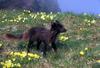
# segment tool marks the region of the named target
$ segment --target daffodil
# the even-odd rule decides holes
[[[90,23],[92,21],[89,20],[86,22]]]
[[[18,18],[19,21],[22,19],[19,15]]]
[[[96,23],[96,20],[92,20],[91,22],[92,24]]]
[[[19,52],[15,52],[14,55],[16,56],[20,56],[20,53]]]
[[[85,22],[89,21],[87,20],[89,19],[84,19]]]
[[[8,67],[6,68],[11,68],[12,66],[12,61],[10,60],[6,61],[5,60],[5,65],[4,66]]]
[[[3,23],[6,21],[1,21]]]
[[[21,64],[19,63],[16,64],[17,67],[21,67]]]
[[[17,59],[13,58],[12,61],[15,61]]]
[[[6,18],[5,21],[8,21]]]
[[[28,54],[26,52],[22,52],[21,57],[24,57]]]
[[[52,21],[54,17],[52,16],[50,16],[50,18]]]
[[[28,10],[27,12],[29,13],[32,12]]]
[[[16,67],[21,68],[21,64],[19,63],[14,63],[10,60],[6,60],[8,61],[2,62],[0,63],[3,67],[4,68],[11,68]]]
[[[59,40],[64,41],[68,40],[69,38],[70,37],[62,36],[59,38]]]
[[[37,16],[38,15],[41,13],[37,12]]]
[[[31,60],[30,56],[28,59],[29,60]]]
[[[45,20],[45,16],[43,14],[41,17],[42,20]]]
[[[85,52],[84,54],[84,51],[80,51],[80,55],[83,56],[84,56]]]
[[[38,59],[39,57],[40,59],[40,56],[36,54],[34,54],[34,58]]]
[[[13,22],[12,18],[11,20],[8,21]]]
[[[25,22],[25,20],[21,21],[24,22]]]
[[[100,59],[95,61],[98,63],[100,63]]]
[[[28,53],[28,56],[34,58],[38,59],[39,57],[40,59],[40,56],[36,54]]]
[[[0,48],[2,46],[1,42],[0,44]]]
[[[89,49],[86,47],[85,50],[86,51]]]
[[[92,24],[88,23],[89,26]]]
[[[83,29],[83,28],[79,28],[81,32]]]
[[[28,53],[28,56],[33,57],[35,56],[31,53]]]
[[[36,16],[35,14],[34,19],[36,19],[37,15]]]
[[[11,52],[10,55],[13,55],[14,53],[15,52]]]
[[[15,22],[18,20],[14,19],[14,23]]]

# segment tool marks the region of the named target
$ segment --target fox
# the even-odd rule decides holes
[[[61,33],[66,32],[66,30],[62,24],[57,20],[52,22],[51,23],[51,28],[49,29],[42,27],[34,27],[30,28],[27,32],[24,32],[23,34],[16,36],[11,34],[7,34],[4,36],[8,39],[12,39],[23,40],[27,40],[28,42],[27,49],[27,53],[29,53],[31,48],[35,45],[32,44],[35,42],[37,42],[37,46],[36,44],[37,48],[38,51],[42,42],[44,46],[43,49],[43,56],[46,56],[47,48],[51,43],[51,46],[56,53],[57,51],[56,40],[58,35]]]

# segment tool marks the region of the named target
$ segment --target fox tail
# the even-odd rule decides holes
[[[10,33],[6,34],[5,33],[4,38],[5,38],[9,40],[11,39],[14,40],[18,40],[22,39],[22,35],[23,34],[19,35],[8,34]]]

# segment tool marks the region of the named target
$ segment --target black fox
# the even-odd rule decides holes
[[[41,43],[44,43],[43,51],[43,55],[46,55],[47,47],[47,45],[48,47],[50,43],[51,45],[51,46],[54,50],[56,53],[57,49],[55,42],[57,37],[60,33],[67,31],[66,30],[63,26],[63,25],[58,22],[60,21],[54,21],[56,22],[52,22],[51,27],[51,29],[49,30],[45,28],[39,27],[34,27],[29,30],[29,41],[27,49],[28,52],[31,52],[28,50],[32,47],[30,46],[35,42],[33,41],[37,41],[37,49],[39,49]]]
[[[43,51],[43,55],[45,56],[46,55],[47,47],[47,45],[48,47],[50,43],[51,45],[51,47],[55,50],[53,51],[57,52],[57,48],[55,42],[58,35],[63,32],[66,32],[66,30],[62,24],[58,21],[56,20],[55,22],[51,22],[51,26],[50,30],[42,27],[34,27],[28,30],[30,31],[26,32],[25,32],[19,36],[15,36],[11,34],[6,34],[6,38],[19,39],[28,40],[27,52],[30,52],[30,48],[32,48],[34,42],[36,41],[37,43],[37,50],[39,50],[39,48],[42,42],[44,44]]]

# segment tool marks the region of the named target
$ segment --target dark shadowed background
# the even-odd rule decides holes
[[[64,12],[71,11],[69,12],[80,13],[84,13],[82,12],[88,13],[99,14],[100,13],[100,9],[99,4],[100,6],[100,1],[98,0],[0,0],[0,9],[26,9],[36,12],[42,12],[40,11],[45,12],[60,12],[60,11]]]

